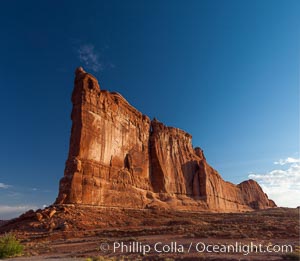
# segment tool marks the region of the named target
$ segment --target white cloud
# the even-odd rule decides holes
[[[4,220],[9,219],[16,217],[25,212],[31,209],[36,209],[39,207],[32,205],[22,205],[16,206],[0,205],[0,220]]]
[[[289,157],[285,159],[281,159],[278,161],[274,162],[274,164],[279,165],[284,165],[292,163],[300,163],[300,159],[292,158],[293,157]]]
[[[84,44],[86,45],[81,45],[78,50],[78,53],[80,62],[82,62],[86,68],[93,70],[94,72],[98,72],[104,69],[102,63],[100,63],[99,59],[99,55],[95,50],[95,49],[94,45],[90,44]]]
[[[281,159],[273,164],[277,165],[281,165],[275,169],[269,172],[262,174],[250,173],[249,178],[257,180],[260,184],[263,190],[268,194],[269,198],[273,199],[278,206],[289,207],[296,207],[300,205],[300,160],[298,159],[289,157],[285,159]]]
[[[2,183],[0,183],[0,189],[6,189],[12,186]]]

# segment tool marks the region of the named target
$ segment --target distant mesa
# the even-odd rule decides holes
[[[189,210],[208,210],[224,212],[237,212],[276,207],[275,203],[269,199],[258,184],[252,180],[245,181],[238,185],[224,181],[216,170],[208,164],[201,148],[192,146],[191,135],[180,129],[167,126],[155,119],[151,120],[132,106],[118,93],[101,90],[96,78],[79,67],[75,73],[75,80],[72,98],[73,107],[71,116],[72,124],[69,152],[64,174],[59,186],[59,194],[56,200],[55,204],[78,204],[113,207],[142,209],[147,208]]]

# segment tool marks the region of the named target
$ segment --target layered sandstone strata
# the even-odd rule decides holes
[[[224,181],[218,173],[207,163],[201,148],[192,148],[191,135],[177,128],[167,127],[156,119],[151,120],[132,106],[118,93],[101,90],[95,77],[85,71],[79,67],[76,71],[75,83],[72,98],[73,107],[72,114],[72,127],[69,152],[64,175],[60,182],[59,193],[56,203],[60,204],[67,203],[136,208],[170,208],[168,207],[191,210],[206,209],[221,211],[241,211],[255,209],[262,209],[277,206],[267,196],[256,182],[252,180],[237,185]]]

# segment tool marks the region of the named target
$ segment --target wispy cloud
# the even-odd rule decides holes
[[[284,159],[274,162],[275,165],[281,165],[274,169],[264,174],[254,173],[249,174],[249,178],[257,180],[261,185],[264,191],[268,194],[269,198],[273,199],[279,206],[292,207],[300,206],[300,160],[296,158],[289,157]]]
[[[285,159],[281,159],[278,161],[274,162],[274,164],[278,165],[282,165],[282,166],[287,164],[294,163],[300,163],[300,159],[292,158],[293,157],[289,157]]]
[[[4,205],[0,205],[0,220],[4,220],[13,218],[18,216],[28,210],[33,209],[35,210],[39,208],[38,207],[34,205],[22,205],[14,206]]]
[[[94,45],[90,44],[83,44],[85,45],[81,45],[78,50],[78,57],[81,63],[82,62],[83,63],[85,67],[94,71],[94,72],[98,72],[103,70],[103,65],[99,60],[99,53],[96,52]]]
[[[0,189],[6,189],[11,187],[11,185],[3,184],[5,183],[0,183]]]

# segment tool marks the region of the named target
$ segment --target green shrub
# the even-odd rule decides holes
[[[9,233],[7,234],[6,234],[1,237],[0,238],[0,258],[4,258],[17,256],[22,254],[23,250],[23,247],[13,234]]]

